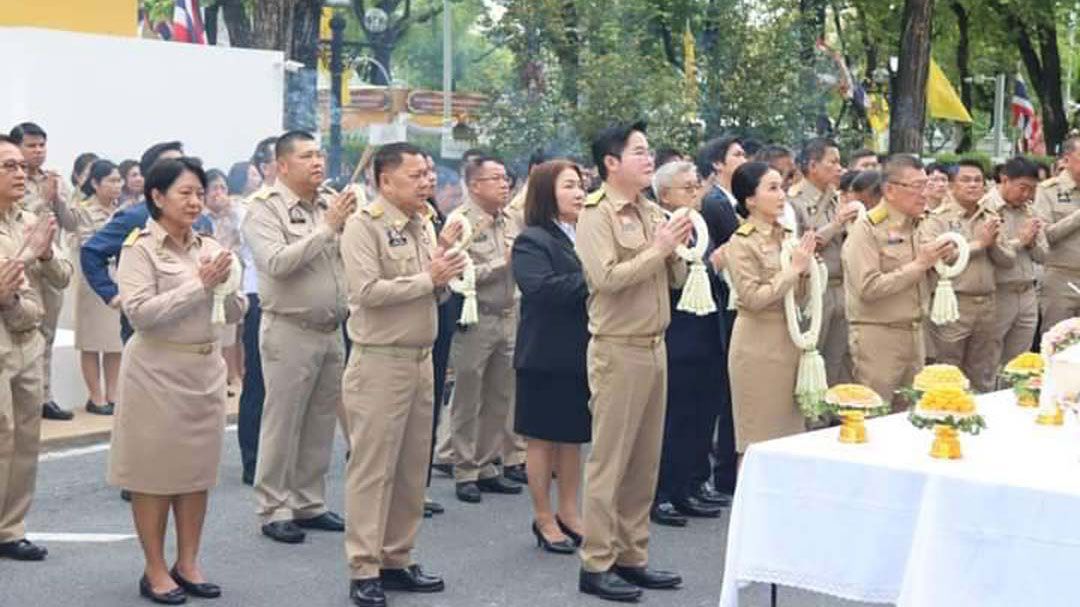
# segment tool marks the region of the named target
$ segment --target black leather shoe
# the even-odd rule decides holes
[[[725,507],[718,504],[710,504],[702,501],[692,496],[688,496],[672,502],[676,511],[685,516],[703,518],[718,518]]]
[[[327,511],[322,514],[313,518],[301,519],[294,519],[294,522],[299,528],[338,532],[344,531],[345,527],[344,519],[339,515],[331,511]]]
[[[682,578],[677,574],[670,572],[650,569],[646,567],[624,567],[616,565],[611,571],[627,582],[641,588],[652,589],[674,589],[682,583]]]
[[[110,416],[114,414],[114,407],[111,403],[103,405],[98,405],[89,400],[85,403],[85,409],[88,413],[97,415]]]
[[[535,521],[532,524],[532,531],[537,541],[537,546],[542,548],[546,551],[558,554],[573,554],[576,550],[576,546],[570,538],[553,542],[544,537],[538,525]]]
[[[555,518],[556,522],[560,529],[576,546],[580,546],[583,542],[583,537],[568,526],[556,515]]]
[[[641,589],[626,582],[611,571],[594,573],[581,569],[579,575],[579,590],[583,593],[593,595],[606,600],[626,602],[633,602],[638,600],[643,594]]]
[[[131,492],[125,489],[126,490],[121,490],[120,495],[121,499],[126,502],[132,502],[132,496]]]
[[[688,523],[688,519],[677,511],[672,503],[667,501],[664,501],[654,505],[650,512],[650,519],[655,523],[659,525],[673,527],[685,527]]]
[[[244,469],[242,473],[242,484],[249,486],[253,486],[254,482],[254,470]]]
[[[521,494],[524,488],[520,485],[512,482],[501,476],[497,476],[487,479],[479,479],[476,483],[481,492],[503,494]]]
[[[139,586],[140,595],[150,600],[155,603],[171,605],[177,605],[186,603],[187,599],[187,595],[183,588],[178,587],[163,593],[156,593],[153,589],[147,577],[145,575],[140,579]]]
[[[42,417],[45,419],[59,421],[71,421],[74,417],[74,413],[61,408],[53,401],[48,401],[42,405]]]
[[[429,499],[425,499],[424,506],[424,510],[425,514],[429,513],[434,514],[442,514],[445,512],[445,508],[438,502]]]
[[[453,465],[444,463],[436,463],[432,465],[432,469],[439,472],[445,476],[449,477],[453,476]]]
[[[350,581],[349,597],[353,604],[359,607],[386,607],[387,603],[381,580],[378,578],[368,578],[364,579],[354,579]]]
[[[713,489],[706,484],[702,484],[692,496],[703,502],[710,504],[717,504],[726,507],[730,506],[732,500],[731,496]]]
[[[263,525],[261,529],[263,534],[278,542],[293,544],[302,543],[305,538],[305,533],[292,521],[275,521]]]
[[[481,491],[476,482],[468,481],[466,482],[456,483],[456,496],[460,501],[468,503],[478,503],[482,501]]]
[[[403,591],[421,593],[432,593],[444,591],[445,587],[443,579],[437,576],[425,574],[418,564],[414,564],[405,569],[381,569],[380,572],[383,588],[387,590]]]
[[[201,583],[190,582],[180,575],[175,566],[170,572],[172,578],[186,593],[198,598],[202,598],[211,599],[220,597],[222,593],[221,587],[219,585],[207,582]]]
[[[48,550],[45,547],[34,544],[28,540],[23,539],[17,541],[0,543],[0,557],[3,557],[21,561],[44,561],[48,554]]]
[[[503,471],[503,476],[512,481],[524,485],[528,485],[528,479],[526,469],[524,464],[505,467]]]

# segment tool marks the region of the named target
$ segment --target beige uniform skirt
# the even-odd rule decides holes
[[[78,270],[76,274],[75,302],[75,349],[80,351],[118,353],[124,348],[120,336],[120,318],[119,311],[109,307],[89,286],[82,272]]]
[[[163,495],[171,495],[206,490],[217,484],[226,415],[225,402],[226,369],[217,344],[203,352],[183,351],[171,344],[165,345],[148,340],[136,333],[125,347],[122,358],[118,402],[110,456],[109,483],[136,492]]]
[[[757,315],[740,310],[736,319],[728,358],[737,452],[744,453],[750,444],[803,432],[806,424],[794,398],[798,363],[800,354],[790,338],[782,312],[769,311]]]

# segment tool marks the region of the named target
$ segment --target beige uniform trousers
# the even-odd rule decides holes
[[[455,368],[455,387],[451,396],[450,428],[451,442],[456,458],[453,474],[457,483],[498,477],[502,470],[492,462],[501,455],[509,410],[514,409],[515,379],[513,360],[517,317],[509,310],[506,314],[494,315],[481,312],[478,323],[454,334],[450,354],[450,364]]]
[[[935,345],[936,358],[939,363],[955,365],[961,369],[969,379],[974,390],[980,393],[994,390],[998,351],[994,343],[998,339],[995,327],[995,295],[969,295],[957,293],[960,320],[943,325],[932,325],[931,335]]]
[[[38,329],[44,338],[43,368],[42,383],[42,404],[53,399],[51,387],[52,353],[55,337],[64,298],[64,289],[57,288],[43,280],[40,284],[40,290],[44,311],[44,315]]]
[[[403,348],[355,345],[343,378],[343,398],[349,417],[351,454],[346,471],[346,555],[353,579],[378,577],[381,569],[401,569],[412,564],[411,553],[422,518],[433,414],[433,368],[430,348]]]
[[[998,284],[996,296],[994,339],[992,346],[995,350],[992,357],[995,361],[995,372],[1018,355],[1032,349],[1038,324],[1039,312],[1037,295],[1033,284],[1010,285]]]
[[[1041,330],[1045,332],[1061,321],[1075,317],[1080,316],[1080,294],[1069,287],[1067,283],[1071,282],[1080,288],[1080,269],[1069,271],[1055,267],[1046,267],[1042,282],[1042,297],[1041,301],[1042,321]]]
[[[255,480],[258,513],[264,523],[316,517],[325,512],[325,476],[329,467],[336,423],[344,356],[343,337],[338,327],[328,331],[306,328],[297,321],[280,315],[264,311],[260,328],[260,350],[266,394],[262,415]]]
[[[903,411],[909,404],[904,399],[895,397],[896,390],[911,385],[916,374],[923,368],[925,359],[924,332],[921,322],[913,322],[908,325],[850,324],[850,349],[853,361],[855,381],[872,389],[880,395],[884,402],[891,403],[894,412]]]
[[[0,372],[0,544],[25,539],[24,519],[30,507],[35,488],[40,441],[42,390],[41,355],[44,341],[36,329],[22,334],[12,334],[13,347],[9,356],[12,363]]]
[[[437,464],[456,464],[458,459],[454,451],[451,438],[451,421],[452,401],[446,405],[447,410],[443,412],[436,428],[436,447],[433,462]]]
[[[618,338],[592,337],[587,352],[588,381],[592,396],[589,404],[592,415],[592,447],[585,465],[583,513],[584,517],[584,542],[580,551],[583,568],[590,572],[603,572],[615,565],[638,567],[648,563],[649,514],[655,494],[662,443],[667,393],[667,358],[664,339],[660,336],[632,344]]]
[[[825,361],[827,380],[830,386],[843,383],[851,383],[853,376],[851,356],[849,346],[849,332],[845,306],[845,291],[842,282],[830,282],[823,298],[822,323],[818,343],[818,348]]]

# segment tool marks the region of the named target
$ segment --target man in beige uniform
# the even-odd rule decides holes
[[[355,196],[349,191],[328,203],[319,191],[325,164],[325,157],[310,134],[295,130],[280,137],[276,143],[277,177],[274,185],[252,198],[242,227],[258,272],[258,290],[263,314],[260,329],[260,350],[266,393],[261,423],[255,478],[255,489],[263,533],[278,542],[297,543],[304,541],[303,528],[344,531],[344,520],[325,506],[325,476],[330,462],[343,367],[344,345],[340,330],[346,315],[343,268],[339,250],[339,234],[355,206]]]
[[[1006,234],[1007,242],[1017,255],[1012,268],[999,268],[996,272],[996,297],[994,339],[991,345],[994,349],[995,371],[1019,354],[1031,350],[1038,324],[1038,301],[1035,287],[1036,273],[1035,264],[1044,262],[1048,246],[1042,222],[1034,214],[1031,203],[1038,184],[1038,165],[1023,157],[1018,156],[1006,162],[1001,171],[1001,184],[990,191],[980,205],[997,211],[1003,220],[1002,232]]]
[[[40,217],[51,214],[55,216],[60,229],[74,232],[77,228],[76,217],[67,203],[71,196],[67,183],[57,172],[44,170],[47,154],[47,135],[41,127],[33,123],[23,123],[12,129],[11,135],[22,151],[29,168],[26,186],[26,193],[22,201],[23,208]],[[43,361],[43,391],[42,414],[46,419],[69,420],[73,418],[73,413],[62,408],[54,401],[51,386],[51,376],[52,350],[60,314],[63,304],[64,288],[57,288],[46,282],[40,286],[45,315],[38,327],[46,340]]]
[[[1002,222],[997,213],[983,205],[985,193],[985,180],[981,166],[975,161],[961,160],[952,176],[951,189],[953,197],[930,212],[922,228],[924,241],[930,242],[948,231],[960,234],[970,243],[970,260],[965,270],[952,280],[959,308],[959,320],[943,325],[932,324],[931,333],[937,360],[941,363],[959,366],[978,392],[993,391],[997,359],[995,320],[996,275],[999,270],[1013,268],[1016,252],[1006,242],[1006,235],[1001,229]]]
[[[883,202],[851,225],[842,252],[850,346],[855,381],[873,389],[898,412],[907,405],[894,397],[895,391],[911,382],[924,363],[923,324],[927,316],[930,297],[927,273],[941,257],[954,250],[952,244],[922,243],[916,230],[916,223],[925,212],[927,177],[919,160],[911,156],[901,154],[892,156],[883,168]]]
[[[847,231],[847,225],[858,216],[859,202],[840,205],[836,191],[841,175],[840,151],[831,140],[816,138],[805,144],[800,159],[804,176],[802,188],[792,202],[797,211],[809,217],[809,227],[815,230],[819,253],[828,269],[828,286],[824,296],[818,346],[825,361],[828,385],[851,382],[852,366],[848,343],[848,326],[845,311],[845,300],[841,259],[841,250]]]
[[[512,221],[504,209],[508,196],[508,179],[504,164],[492,157],[480,156],[465,165],[465,180],[469,189],[469,201],[450,214],[449,222],[456,215],[462,215],[472,226],[472,240],[467,250],[475,269],[477,305],[479,320],[475,325],[458,327],[452,341],[450,363],[455,372],[455,383],[450,406],[451,439],[456,459],[454,470],[457,498],[463,502],[476,503],[481,502],[481,492],[512,494],[522,493],[522,487],[503,478],[501,466],[493,463],[503,447],[503,435],[510,409],[514,406],[514,380],[513,357],[517,320],[514,278],[510,270],[511,243],[516,234]]]
[[[592,448],[585,466],[584,507],[584,540],[580,553],[582,562],[578,590],[610,600],[634,600],[642,594],[640,588],[673,588],[681,583],[680,575],[648,568],[649,515],[656,488],[667,397],[667,362],[664,335],[670,320],[670,288],[680,286],[686,277],[687,265],[672,254],[677,244],[686,241],[691,229],[685,217],[666,223],[661,208],[642,197],[641,191],[650,185],[653,167],[643,123],[610,127],[601,131],[592,142],[593,157],[605,185],[589,198],[578,222],[576,246],[589,289],[588,307],[590,339],[587,355],[587,371],[592,396],[589,404],[593,417]]]
[[[382,147],[372,160],[379,196],[348,220],[341,245],[348,284],[350,313],[347,330],[354,345],[342,383],[345,406],[349,416],[351,454],[346,471],[347,526],[345,548],[351,575],[350,598],[359,607],[385,607],[385,589],[435,593],[444,589],[442,578],[425,574],[412,560],[412,549],[423,514],[426,471],[430,455],[433,391],[432,347],[437,334],[437,303],[449,281],[464,269],[464,255],[448,256],[448,243],[460,236],[461,227],[445,227],[438,243],[425,200],[427,169],[422,151],[408,144],[396,143]]]
[[[55,286],[65,285],[70,279],[72,266],[54,253],[52,244],[56,231],[55,220],[48,218],[42,220],[20,208],[17,203],[25,195],[27,164],[17,145],[7,137],[0,136],[0,256],[6,261],[0,262],[0,556],[20,560],[43,560],[47,555],[47,549],[27,541],[24,521],[34,494],[40,441],[43,338],[37,328],[44,314],[40,296],[40,285],[46,282]],[[28,232],[27,225],[38,224]],[[22,269],[27,268],[25,282]]]
[[[1045,262],[1045,272],[1042,284],[1042,330],[1046,331],[1062,320],[1080,315],[1080,293],[1070,285],[1080,288],[1080,136],[1073,136],[1064,141],[1062,158],[1065,168],[1060,174],[1043,182],[1036,193],[1034,209],[1037,216],[1044,222],[1049,248]]]

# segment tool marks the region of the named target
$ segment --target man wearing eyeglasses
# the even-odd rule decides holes
[[[1080,315],[1080,293],[1071,286],[1080,287],[1080,136],[1072,136],[1063,143],[1061,161],[1063,168],[1056,176],[1041,183],[1036,194],[1034,209],[1039,218],[1044,222],[1049,248],[1045,264],[1046,270],[1042,285],[1042,327],[1046,331],[1062,320]]]
[[[999,214],[985,204],[985,178],[982,166],[975,160],[961,160],[951,178],[950,188],[952,197],[929,213],[925,227],[925,239],[930,241],[947,232],[959,233],[968,240],[971,253],[967,268],[952,281],[959,308],[959,320],[943,325],[931,325],[930,332],[938,362],[960,366],[978,392],[988,392],[993,389],[997,361],[995,357],[997,336],[995,328],[996,273],[1013,268],[1017,253],[1007,241]]]
[[[502,460],[498,466],[492,461],[503,456],[504,430],[514,405],[514,380],[513,357],[517,322],[515,284],[510,269],[511,244],[516,234],[515,224],[505,208],[509,195],[509,179],[502,161],[490,156],[478,156],[465,163],[464,178],[469,191],[468,201],[452,213],[448,222],[460,214],[472,224],[473,238],[467,249],[475,268],[477,306],[480,320],[474,326],[459,326],[451,345],[450,360],[455,372],[455,382],[450,409],[450,438],[456,458],[454,472],[457,499],[469,503],[481,502],[483,493],[518,494],[523,487],[504,478],[504,466],[520,463]]]
[[[855,381],[876,391],[886,403],[892,402],[894,411],[903,410],[905,403],[893,398],[896,389],[910,384],[924,363],[925,351],[923,326],[929,310],[930,290],[926,276],[936,262],[955,250],[951,243],[938,243],[921,238],[917,226],[925,211],[928,179],[921,162],[913,156],[897,153],[883,167],[883,200],[862,219],[857,219],[850,227],[841,252],[849,329],[849,340]]]

